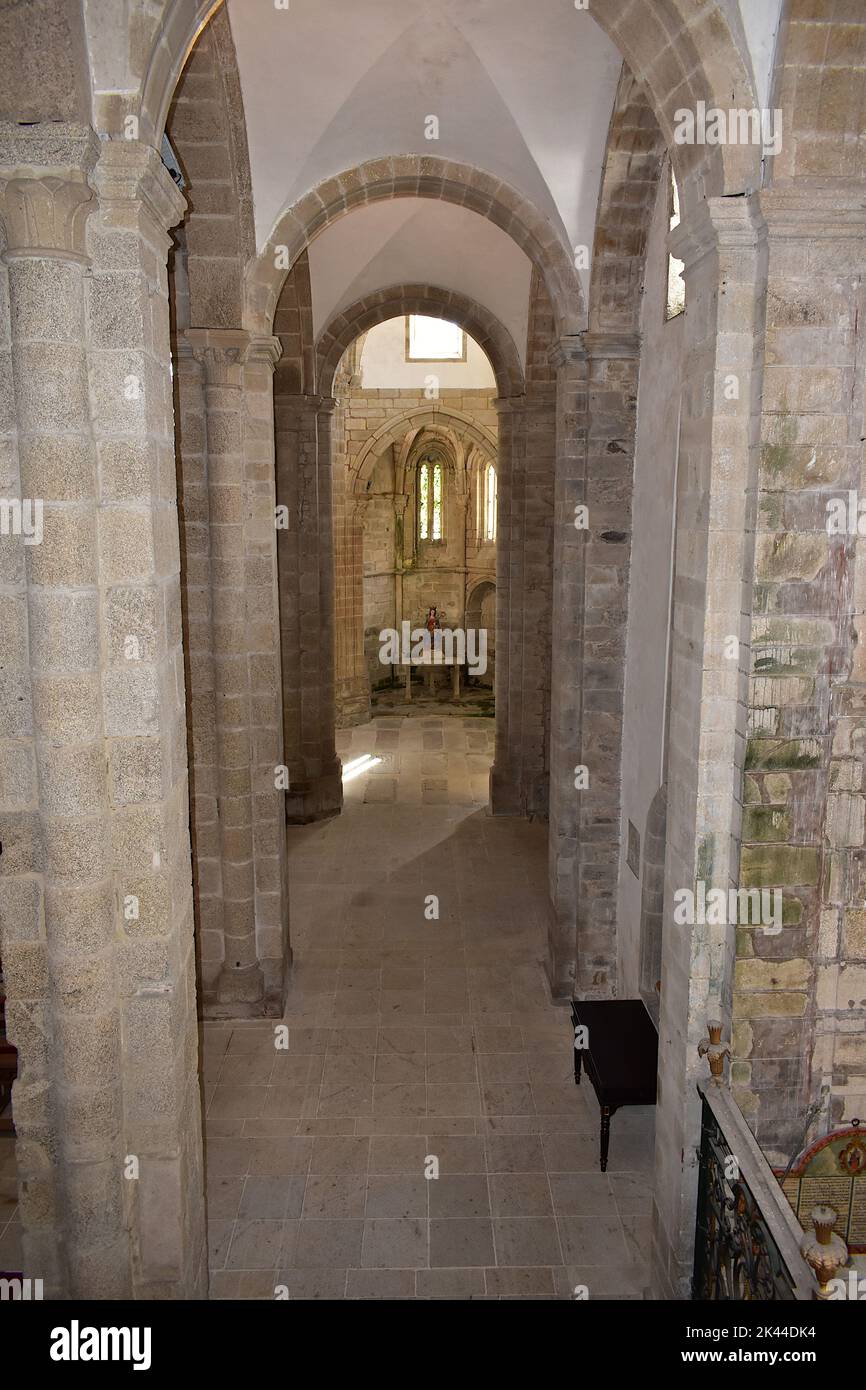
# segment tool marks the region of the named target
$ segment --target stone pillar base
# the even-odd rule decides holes
[[[507,767],[500,768],[495,764],[491,769],[489,782],[490,792],[490,807],[492,815],[502,815],[523,816],[526,810],[524,798],[514,769]]]
[[[552,998],[556,1001],[565,1001],[575,997],[574,964],[573,960],[569,961],[560,958],[550,937],[555,929],[552,925],[549,930],[548,949],[544,965],[545,973]]]
[[[318,777],[305,781],[292,781],[289,789],[286,793],[286,820],[288,824],[305,824],[332,817],[340,813],[343,805],[342,764],[338,761],[334,769]]]
[[[226,1006],[230,1008],[230,1016],[237,1016],[238,1006],[248,1006],[260,1012],[263,1006],[264,990],[263,976],[258,964],[239,967],[223,964],[217,983],[217,991],[216,1006]]]
[[[369,684],[365,681],[352,680],[338,684],[336,695],[336,727],[341,728],[352,727],[369,721],[371,717],[371,705]]]
[[[201,1006],[201,1018],[205,1021],[217,1021],[231,1019],[264,1018],[281,1018],[285,1009],[281,999],[261,998],[257,1001],[245,1002],[214,1002]]]

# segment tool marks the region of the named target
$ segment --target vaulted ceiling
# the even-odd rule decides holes
[[[329,177],[380,155],[426,154],[471,165],[506,182],[531,201],[567,246],[592,245],[606,138],[622,57],[587,9],[578,9],[572,0],[290,0],[286,9],[268,0],[227,0],[243,96],[252,180],[257,246],[263,247],[281,212]],[[316,329],[334,312],[374,289],[401,281],[434,283],[466,293],[495,312],[524,347],[529,262],[505,235],[476,213],[428,201],[402,200],[356,211],[327,229],[312,245],[310,260]],[[765,87],[781,0],[726,0],[734,9],[739,2],[750,47]],[[438,121],[437,139],[429,139],[432,116]],[[589,274],[581,271],[585,299]]]

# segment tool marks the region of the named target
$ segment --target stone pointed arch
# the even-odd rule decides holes
[[[582,292],[571,249],[529,199],[497,177],[470,165],[426,155],[407,154],[372,159],[326,180],[282,212],[260,254],[248,267],[246,303],[249,327],[256,325],[256,331],[269,331],[287,272],[320,231],[358,207],[399,197],[426,198],[453,203],[490,220],[512,238],[544,278],[562,333],[576,332],[583,320]]]
[[[497,451],[497,441],[493,432],[467,414],[452,407],[433,404],[428,410],[411,409],[384,423],[365,443],[356,460],[351,474],[350,489],[353,494],[361,494],[372,474],[376,462],[387,449],[396,444],[410,431],[414,431],[416,437],[425,430],[433,432],[453,426],[464,438],[468,438],[487,455],[495,459]]]
[[[517,348],[511,335],[496,317],[475,301],[458,292],[423,284],[403,284],[389,287],[367,296],[334,316],[320,334],[316,350],[316,380],[321,394],[332,394],[334,377],[341,358],[360,334],[387,320],[409,314],[422,314],[430,317],[447,319],[459,325],[482,348],[491,364],[500,396],[520,395],[524,389],[524,374]]]

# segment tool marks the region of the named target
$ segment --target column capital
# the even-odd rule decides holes
[[[689,210],[685,219],[669,233],[668,247],[671,253],[689,269],[715,250],[754,250],[766,235],[766,227],[757,193],[732,197],[714,197],[706,199]]]
[[[84,231],[88,215],[97,206],[88,180],[98,157],[100,141],[89,127],[46,123],[25,127],[0,121],[0,214],[5,225],[7,238],[6,259],[49,256],[55,259],[85,260]]]
[[[641,342],[639,333],[620,330],[588,330],[582,334],[583,342],[591,359],[629,359],[639,357]]]
[[[244,329],[187,328],[182,336],[191,350],[194,357],[204,366],[209,385],[241,385],[240,372],[246,359],[250,343],[250,334]]]
[[[154,148],[141,142],[122,140],[102,141],[100,155],[93,173],[93,181],[98,193],[101,208],[113,216],[122,216],[137,207],[144,211],[162,233],[168,246],[168,230],[181,221],[186,208],[186,201]]]
[[[551,365],[558,369],[568,365],[584,362],[587,356],[582,334],[571,334],[560,337],[551,347],[548,354],[548,359]]]

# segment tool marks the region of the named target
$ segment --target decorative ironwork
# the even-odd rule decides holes
[[[740,1164],[704,1094],[703,1103],[695,1261],[692,1296],[697,1301],[793,1301],[804,1296],[795,1287],[796,1281],[786,1266],[755,1195],[741,1173]]]

